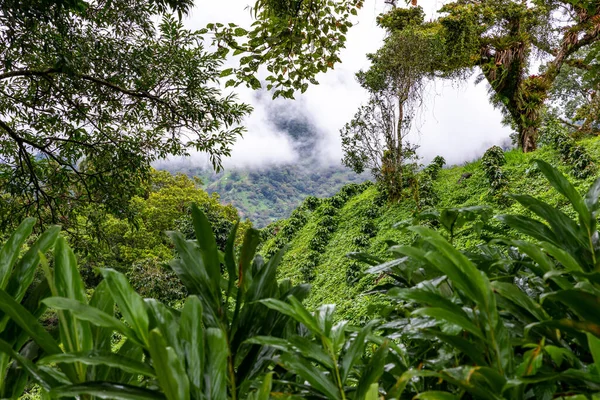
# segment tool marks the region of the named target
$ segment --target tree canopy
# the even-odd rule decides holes
[[[201,34],[185,29],[180,21],[167,12],[185,13],[192,3],[188,1],[123,1],[97,2],[44,0],[29,2],[3,2],[0,11],[0,23],[3,27],[0,37],[0,177],[4,190],[4,215],[36,212],[42,221],[55,221],[81,202],[99,204],[116,213],[125,213],[129,196],[139,193],[141,180],[147,179],[151,162],[169,155],[185,154],[191,149],[208,152],[215,167],[219,167],[221,158],[229,154],[230,145],[242,131],[239,124],[252,108],[237,101],[234,96],[222,94],[217,85],[224,54],[205,50]],[[162,18],[157,27],[156,17]]]
[[[186,155],[192,150],[208,153],[215,169],[220,169],[222,158],[230,155],[231,144],[244,132],[241,123],[252,107],[238,101],[234,94],[221,92],[221,77],[234,74],[227,87],[245,83],[256,89],[261,86],[257,76],[259,67],[265,65],[270,73],[268,89],[275,89],[274,94],[291,97],[296,90],[305,90],[319,72],[332,68],[339,59],[339,52],[344,45],[350,17],[362,6],[362,1],[313,0],[309,1],[257,1],[253,9],[255,22],[251,30],[229,25],[212,24],[196,32],[185,28],[180,19],[194,3],[189,0],[92,1],[78,0],[31,0],[24,2],[9,0],[0,5],[0,136],[0,183],[2,187],[2,216],[35,214],[42,223],[74,220],[72,212],[80,204],[94,204],[120,216],[129,214],[129,199],[140,192],[143,182],[148,181],[151,162],[173,155]],[[230,47],[245,55],[240,60],[240,68],[222,71],[222,65]],[[209,29],[215,41],[213,47],[208,37]]]
[[[414,17],[410,10],[395,8],[380,18],[381,23],[391,32],[411,30],[435,31],[441,44],[437,58],[431,60],[429,71],[437,75],[454,77],[462,72],[471,72],[478,68],[489,85],[492,102],[505,112],[508,120],[518,133],[518,144],[525,151],[535,150],[543,109],[553,86],[562,69],[567,65],[585,68],[589,64],[587,60],[578,58],[581,52],[600,41],[600,6],[596,0],[561,0],[557,1],[541,0],[526,2],[511,0],[458,0],[444,5],[440,10],[440,17],[433,21],[426,21]],[[545,67],[538,73],[532,70],[533,59],[537,55]],[[398,36],[399,45],[410,46],[409,42]],[[415,53],[413,57],[421,57],[421,53]]]

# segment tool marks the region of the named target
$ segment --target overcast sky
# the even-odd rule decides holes
[[[288,113],[306,116],[314,125],[320,138],[318,159],[327,164],[339,163],[342,156],[339,129],[352,118],[357,109],[366,99],[366,93],[353,78],[356,71],[370,67],[365,54],[375,51],[381,46],[384,32],[376,26],[375,17],[384,10],[384,0],[367,0],[365,6],[359,13],[355,25],[348,33],[347,48],[341,53],[342,65],[338,64],[335,69],[318,76],[319,85],[310,87],[305,94],[296,96],[296,100],[278,100],[275,108],[269,95],[243,88],[237,88],[240,99],[252,105],[255,111],[246,121],[247,133],[235,144],[232,157],[224,162],[225,167],[256,167],[284,162],[294,162],[299,158],[289,138],[272,124],[272,113]],[[424,108],[417,119],[411,141],[420,146],[418,153],[425,163],[436,155],[442,155],[451,164],[457,164],[481,156],[486,149],[493,145],[506,143],[511,130],[502,126],[500,112],[489,105],[485,82],[475,86],[473,79],[463,83],[438,81],[431,85],[429,95]],[[210,22],[234,22],[247,27],[252,21],[246,6],[255,2],[251,0],[196,0],[196,7],[185,21],[186,26],[195,29],[201,28]],[[440,0],[419,0],[429,17],[444,3]]]

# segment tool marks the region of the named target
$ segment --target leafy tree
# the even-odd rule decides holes
[[[565,65],[557,77],[551,92],[552,99],[557,103],[551,112],[560,117],[562,122],[575,130],[577,137],[584,134],[597,133],[600,129],[600,44],[596,43],[592,48],[581,51],[576,55],[582,60]]]
[[[343,163],[359,173],[368,168],[373,175],[389,192],[392,198],[398,198],[404,184],[403,165],[414,156],[414,149],[405,141],[410,131],[415,112],[422,102],[424,89],[428,79],[433,77],[432,66],[438,56],[440,43],[435,32],[414,29],[410,26],[423,24],[424,14],[420,6],[408,9],[399,9],[395,11],[394,27],[401,23],[404,29],[391,31],[383,46],[377,53],[369,55],[372,65],[368,71],[362,71],[357,74],[358,81],[370,94],[369,102],[360,108],[351,121],[341,131],[344,155]],[[384,26],[388,26],[391,22],[383,18],[378,21]]]
[[[293,98],[295,91],[306,91],[310,83],[317,84],[315,77],[318,73],[332,69],[336,63],[340,62],[339,53],[345,46],[347,30],[353,25],[350,20],[363,5],[363,0],[257,0],[252,10],[255,21],[249,30],[240,27],[236,25],[210,24],[207,28],[215,33],[215,43],[228,49],[233,49],[233,55],[244,55],[240,59],[240,66],[223,71],[224,76],[235,76],[227,82],[227,86],[236,86],[243,83],[255,89],[261,88],[262,84],[256,75],[260,67],[266,65],[268,72],[266,90],[273,90],[273,97]]]
[[[589,62],[578,58],[578,51],[586,49],[600,41],[600,7],[597,1],[591,0],[576,1],[572,0],[522,2],[514,0],[459,0],[445,5],[439,10],[443,15],[433,22],[423,22],[406,17],[407,12],[402,9],[394,9],[380,19],[391,32],[418,29],[424,32],[435,32],[443,46],[439,46],[438,59],[431,63],[431,71],[441,76],[452,76],[471,71],[476,67],[481,68],[483,78],[489,83],[492,102],[501,108],[518,133],[518,144],[526,153],[535,149],[543,108],[557,77],[565,65]],[[535,53],[540,53],[547,61],[542,72],[536,76],[530,72],[531,59]],[[399,46],[408,47],[413,44],[398,35]],[[420,58],[422,54],[415,52],[412,57]]]
[[[73,217],[73,212],[81,203],[101,205],[118,215],[127,214],[129,197],[140,193],[141,183],[149,177],[151,162],[172,155],[184,155],[191,149],[207,152],[218,169],[222,157],[230,154],[230,145],[243,130],[238,124],[250,110],[249,106],[237,102],[234,96],[222,94],[215,84],[218,80],[224,53],[204,50],[202,34],[184,29],[183,24],[167,12],[187,13],[191,1],[163,0],[92,2],[80,0],[36,0],[27,2],[5,1],[0,7],[0,23],[3,27],[0,43],[0,182],[4,190],[3,219],[35,213],[42,223],[58,221],[61,216]]]

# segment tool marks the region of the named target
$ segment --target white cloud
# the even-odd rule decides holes
[[[342,63],[333,70],[319,76],[320,85],[310,87],[306,93],[298,96],[295,101],[278,100],[276,110],[290,114],[303,115],[314,124],[320,137],[316,156],[327,164],[338,163],[342,156],[339,129],[350,120],[361,103],[366,100],[366,93],[353,78],[356,72],[369,66],[366,54],[380,48],[384,32],[376,26],[375,18],[383,9],[382,1],[369,1],[359,14],[358,24],[350,29],[346,48],[341,55]],[[437,155],[443,155],[451,165],[479,157],[490,145],[505,143],[510,131],[501,125],[501,114],[489,104],[485,84],[475,86],[472,80],[459,85],[439,81],[433,86],[435,95],[429,95],[425,109],[421,112],[419,129],[412,134],[412,141],[419,145],[419,154],[427,161]],[[266,164],[295,162],[298,158],[294,151],[294,145],[285,133],[277,131],[269,118],[269,113],[273,111],[270,96],[258,93],[245,88],[237,88],[240,99],[252,105],[256,111],[244,122],[249,131],[234,145],[232,157],[225,162],[225,167],[258,167]],[[251,23],[250,11],[246,9],[250,0],[223,0],[215,1],[201,0],[196,2],[196,7],[185,22],[191,28],[200,28],[211,22],[233,22],[247,26]],[[430,19],[443,2],[438,0],[419,0]]]

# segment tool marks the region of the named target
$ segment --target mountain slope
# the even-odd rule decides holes
[[[315,168],[299,165],[285,165],[259,170],[248,170],[234,169],[219,173],[201,169],[170,169],[170,172],[181,172],[191,176],[198,176],[204,184],[204,189],[209,193],[219,193],[222,203],[231,204],[239,210],[242,219],[249,218],[255,226],[261,228],[275,221],[288,217],[291,213],[306,197],[311,196],[325,197],[334,195],[345,184],[351,182],[361,183],[367,179],[367,175],[358,175],[347,169],[340,167],[329,167]]]
[[[271,255],[285,244],[290,243],[280,270],[281,278],[289,278],[296,282],[310,281],[313,288],[307,303],[311,307],[326,303],[336,303],[341,316],[354,322],[364,322],[373,307],[385,312],[386,303],[376,295],[365,294],[375,283],[385,279],[380,275],[360,275],[366,269],[365,264],[358,263],[345,256],[350,252],[362,251],[387,259],[395,258],[387,251],[389,241],[401,244],[408,244],[414,239],[411,234],[393,227],[396,223],[412,218],[417,212],[415,200],[409,197],[395,204],[386,203],[374,185],[351,185],[329,199],[307,201],[288,218],[264,229],[267,239],[262,248],[263,254]],[[490,184],[482,169],[481,159],[465,165],[441,170],[432,185],[438,199],[435,209],[481,205],[490,205],[494,215],[502,213],[525,213],[523,207],[506,197],[490,193]],[[596,176],[591,176],[586,179],[577,179],[572,176],[572,166],[565,165],[556,151],[547,146],[533,153],[524,154],[517,150],[505,153],[506,164],[501,169],[508,182],[507,192],[526,194],[541,198],[548,203],[563,208],[567,202],[555,192],[531,162],[535,159],[543,159],[558,167],[575,185],[580,192],[585,192]],[[600,139],[594,138],[580,143],[596,164],[600,164]],[[465,249],[481,243],[477,235],[459,236],[454,241]],[[503,227],[497,220],[491,219],[482,234],[497,236],[502,234]],[[573,216],[572,210],[564,209],[567,214]]]

